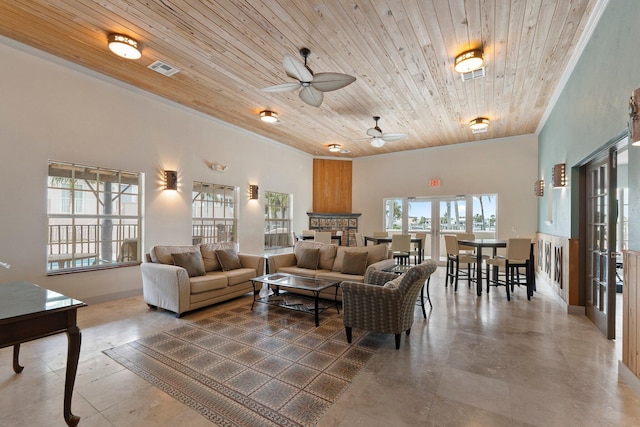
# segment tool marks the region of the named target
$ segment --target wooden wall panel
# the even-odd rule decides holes
[[[640,339],[640,320],[638,317],[638,309],[640,306],[640,294],[638,291],[640,280],[640,252],[634,251],[623,251],[623,316],[623,334],[622,361],[636,376],[640,377],[639,349]]]
[[[313,212],[318,213],[352,213],[352,161],[343,161],[319,159],[314,159],[313,164]]]

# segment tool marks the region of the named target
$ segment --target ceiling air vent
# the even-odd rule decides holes
[[[156,61],[147,67],[168,77],[172,76],[180,71],[180,70],[168,64],[164,63],[160,61]]]
[[[461,73],[462,82],[484,77],[485,75],[485,67],[484,67],[479,68],[479,69],[464,73]]]

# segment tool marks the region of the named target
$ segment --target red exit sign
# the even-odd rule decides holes
[[[432,187],[439,187],[441,183],[439,179],[433,179],[429,181],[429,186]]]

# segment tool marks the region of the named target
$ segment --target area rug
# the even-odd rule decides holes
[[[108,356],[186,405],[200,412],[204,417],[221,426],[313,426],[346,389],[361,369],[384,343],[389,336],[355,330],[352,344],[347,343],[341,316],[332,307],[320,315],[320,327],[315,327],[314,315],[260,304],[252,310],[246,305],[217,313],[208,318],[186,324],[177,328],[104,351]]]

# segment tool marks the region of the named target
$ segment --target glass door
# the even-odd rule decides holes
[[[616,188],[617,184],[616,167],[616,159],[617,153],[614,148],[585,166],[586,170],[586,215],[586,309],[588,318],[610,339],[615,339],[616,265],[616,231],[617,211]]]

